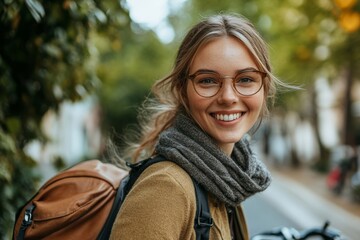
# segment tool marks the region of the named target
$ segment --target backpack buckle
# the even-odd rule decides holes
[[[213,225],[213,219],[210,217],[198,217],[198,225],[201,226],[208,227],[212,227]]]

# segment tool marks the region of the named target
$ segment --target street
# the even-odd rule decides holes
[[[244,205],[244,209],[249,230],[251,236],[266,231],[279,227],[293,227],[299,230],[299,226],[287,216],[273,206],[266,198],[263,194],[258,194],[248,199],[250,200],[245,201]]]
[[[256,195],[245,201],[243,205],[251,237],[252,236],[266,230],[270,230],[277,227],[292,227],[298,230],[303,230],[309,228],[323,226],[326,220],[330,220],[330,227],[338,229],[350,240],[360,240],[360,218],[340,208],[310,191],[294,181],[275,175],[270,187],[264,192]]]

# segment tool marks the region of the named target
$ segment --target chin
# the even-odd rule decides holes
[[[245,135],[241,135],[240,137],[238,136],[230,138],[225,138],[227,139],[221,138],[219,138],[218,141],[219,143],[226,144],[234,144],[239,141],[241,140],[241,138]]]

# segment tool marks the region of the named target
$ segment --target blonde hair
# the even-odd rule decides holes
[[[268,104],[273,104],[276,89],[275,87],[276,83],[283,85],[271,72],[271,68],[266,44],[254,27],[248,20],[241,16],[232,14],[220,14],[206,18],[191,28],[183,40],[178,50],[173,69],[169,75],[159,80],[153,85],[152,90],[154,98],[146,100],[139,113],[141,129],[139,143],[130,145],[129,149],[133,160],[154,154],[154,148],[156,144],[160,133],[171,126],[177,113],[182,109],[188,111],[186,88],[190,66],[198,50],[207,43],[216,38],[227,36],[233,37],[241,41],[248,49],[252,55],[260,71],[268,73],[263,85],[264,89],[265,101],[264,107],[260,118],[268,114]]]

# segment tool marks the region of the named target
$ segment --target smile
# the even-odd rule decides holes
[[[226,121],[226,122],[235,120],[240,118],[243,114],[244,113],[236,113],[232,114],[214,114],[214,115],[217,120]]]

